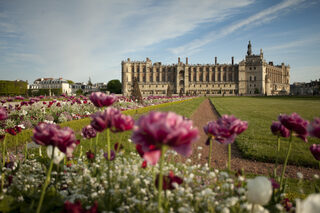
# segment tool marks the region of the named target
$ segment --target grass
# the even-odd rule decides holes
[[[236,144],[237,146],[245,157],[256,160],[267,162],[274,162],[276,157],[277,138],[271,133],[270,128],[272,121],[277,120],[279,114],[290,114],[295,112],[305,119],[312,120],[320,115],[320,97],[215,97],[210,99],[220,114],[232,114],[241,119],[249,122],[249,129],[237,137]],[[300,138],[293,137],[293,145],[291,154],[289,160],[289,164],[291,164],[303,166],[318,167],[318,161],[314,159],[309,150],[310,145],[314,143],[320,143],[319,139],[312,138],[308,138],[309,142],[305,143]],[[279,162],[284,162],[287,151],[288,143],[288,139],[281,139],[281,149],[279,157]]]

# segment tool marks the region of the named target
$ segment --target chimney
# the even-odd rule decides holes
[[[234,65],[234,57],[232,56],[231,60],[232,58],[232,65]]]
[[[180,63],[180,57],[178,57],[178,63]]]
[[[215,65],[217,65],[217,57],[215,57]]]
[[[128,58],[127,61],[130,62],[130,58]]]
[[[188,57],[186,57],[186,64],[188,64]]]

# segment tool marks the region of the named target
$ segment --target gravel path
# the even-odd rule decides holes
[[[194,164],[204,164],[208,162],[209,146],[204,145],[207,138],[203,130],[203,126],[209,121],[215,120],[219,118],[219,116],[207,98],[206,100],[201,103],[198,108],[191,117],[192,121],[193,119],[194,126],[198,127],[200,134],[200,138],[194,145],[193,153],[191,159]],[[273,173],[274,165],[273,163],[268,163],[260,162],[243,158],[240,152],[234,143],[232,146],[232,157],[231,164],[232,170],[238,171],[236,170],[244,169],[245,172],[250,173],[266,175],[269,175]],[[228,147],[215,141],[213,144],[213,153],[211,165],[214,168],[223,169],[227,169]],[[304,175],[305,179],[311,179],[315,173],[320,176],[320,170],[311,168],[296,166],[292,165],[288,165],[286,171],[286,176],[297,178],[297,172],[300,172]],[[281,174],[282,169],[282,165],[278,166],[277,174]],[[200,149],[197,147],[203,147]],[[199,153],[201,155],[199,158]]]

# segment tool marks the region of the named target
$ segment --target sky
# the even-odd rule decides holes
[[[253,53],[259,54],[260,49],[263,49],[265,60],[279,64],[283,63],[291,65],[290,82],[309,82],[320,78],[320,1],[315,0],[161,0],[24,0],[0,0],[0,80],[27,80],[32,83],[36,78],[47,77],[70,79],[76,82],[87,82],[90,76],[93,83],[98,82],[107,82],[113,79],[121,79],[121,61],[130,58],[137,61],[143,61],[148,57],[154,62],[161,62],[165,64],[177,63],[178,57],[184,61],[187,56],[190,64],[201,64],[214,63],[214,56],[218,57],[218,63],[231,63],[231,56],[235,57],[235,64],[245,59],[248,41],[251,40]]]

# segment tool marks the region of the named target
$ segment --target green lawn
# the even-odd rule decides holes
[[[276,136],[272,135],[270,128],[271,122],[277,120],[279,114],[283,113],[288,114],[295,112],[309,121],[316,117],[320,116],[320,97],[215,97],[210,99],[220,114],[232,114],[241,119],[249,122],[249,129],[243,133],[237,138],[236,143],[238,147],[246,158],[269,162],[274,162],[276,155],[276,148],[277,144],[276,140]],[[317,167],[318,163],[311,154],[309,150],[310,145],[314,143],[320,143],[320,139],[310,138],[308,143],[303,142],[301,139],[294,137],[293,148],[289,159],[289,163],[299,165]],[[281,145],[280,160],[283,162],[285,158],[288,145],[288,139],[282,139]]]

